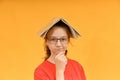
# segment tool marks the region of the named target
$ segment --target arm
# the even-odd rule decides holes
[[[62,53],[57,54],[55,58],[56,70],[56,80],[64,80],[64,74],[65,68],[67,61],[67,59],[65,55],[64,56],[64,52],[60,52]]]
[[[62,71],[56,70],[56,80],[64,80],[64,71]]]

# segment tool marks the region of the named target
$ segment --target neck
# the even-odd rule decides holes
[[[47,60],[52,63],[56,63],[54,62],[55,56],[56,55],[52,55],[51,53],[51,55]]]

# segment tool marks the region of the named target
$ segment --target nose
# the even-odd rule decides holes
[[[58,46],[62,46],[62,44],[60,40],[57,40],[56,45],[56,46],[60,47]]]

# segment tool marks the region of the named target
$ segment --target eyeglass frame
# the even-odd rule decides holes
[[[69,42],[69,37],[58,38],[52,37],[54,38],[46,38],[50,44],[56,44],[59,40],[61,44],[65,44]]]

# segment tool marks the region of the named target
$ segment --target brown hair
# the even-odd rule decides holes
[[[50,28],[44,39],[45,39],[45,43],[47,41],[48,33],[56,27],[60,27],[64,29],[65,29],[65,30],[67,34],[69,39],[70,39],[70,38],[72,35],[70,30],[68,26],[69,25],[67,25],[61,21],[60,21],[54,25],[52,26],[54,27]],[[51,53],[47,45],[45,45],[46,56],[45,59],[46,60],[50,57]],[[67,51],[66,49],[65,55],[67,55]]]

